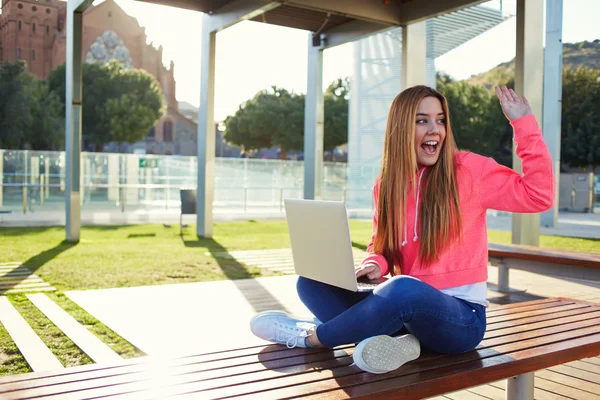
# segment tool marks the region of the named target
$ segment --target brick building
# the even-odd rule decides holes
[[[112,0],[106,0],[98,5],[89,7],[84,13],[83,24],[83,61],[104,63],[114,59],[121,61],[126,68],[142,69],[153,75],[162,86],[168,110],[166,115],[151,129],[143,142],[123,148],[108,145],[106,150],[137,151],[158,154],[184,154],[190,151],[189,146],[179,144],[180,139],[189,143],[189,139],[195,139],[196,131],[196,124],[179,113],[176,97],[176,86],[173,61],[167,68],[163,63],[162,46],[157,48],[146,42],[147,38],[144,28],[140,26],[136,19],[128,15]],[[0,14],[0,62],[14,62],[19,59],[26,62],[31,73],[39,79],[45,79],[52,70],[66,61],[66,2],[57,0],[2,0],[2,14]]]

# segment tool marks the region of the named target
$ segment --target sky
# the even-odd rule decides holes
[[[302,94],[306,89],[308,32],[300,30],[247,21],[229,28],[217,34],[215,120],[220,121],[234,113],[242,102],[253,97],[259,91],[276,85]],[[200,74],[200,43],[202,13],[130,0],[115,0],[123,9],[145,27],[149,42],[163,45],[163,60],[166,66],[172,59],[175,64],[175,77],[177,84],[177,99],[197,106],[199,102]],[[514,17],[483,34],[436,59],[436,68],[459,80],[486,71],[503,62],[511,60],[515,56],[516,22]],[[600,25],[597,20],[600,15],[600,0],[563,0],[563,43],[600,39]],[[324,87],[339,77],[351,76],[352,71],[353,45],[347,44],[324,51]],[[516,0],[502,0],[503,11],[515,15]],[[486,5],[499,9],[501,0],[492,0]]]

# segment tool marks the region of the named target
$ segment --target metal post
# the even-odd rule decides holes
[[[509,286],[509,269],[507,265],[503,262],[501,262],[498,266],[498,291],[501,292],[505,292],[509,291],[510,287]]]
[[[213,29],[210,15],[204,13],[202,22],[201,75],[200,106],[198,116],[197,151],[197,197],[196,201],[197,235],[206,238],[212,237],[213,223],[214,174],[215,152],[215,128],[214,115],[215,79],[216,33]]]
[[[27,188],[27,184],[26,181],[23,185],[23,213],[26,214],[27,212],[27,199],[28,193]]]
[[[280,188],[280,211],[282,211],[283,207],[283,188]]]
[[[558,222],[560,170],[561,120],[562,86],[562,24],[563,0],[546,0],[546,42],[544,60],[543,123],[543,134],[553,160],[553,169],[556,191],[553,208],[541,214],[541,225],[547,227],[555,227]]]
[[[422,85],[426,84],[426,64],[427,36],[426,21],[410,24],[402,27],[402,55],[401,78],[401,90],[417,85]]]
[[[535,376],[533,371],[529,373],[523,374],[507,379],[506,384],[506,390],[505,395],[507,400],[534,400],[534,384]]]
[[[66,103],[66,192],[65,200],[66,220],[66,240],[72,242],[78,242],[80,238],[81,217],[80,192],[80,159],[81,155],[82,115],[82,23],[84,7],[75,10],[73,3],[67,2],[67,46],[66,50],[67,54]]]
[[[49,157],[45,158],[44,167],[45,171],[45,198],[49,198],[50,182],[49,176],[50,166]]]
[[[305,99],[304,153],[304,199],[320,199],[321,195],[323,160],[324,109],[324,102],[322,86],[323,80],[323,44],[316,46],[313,45],[312,33],[309,33],[308,40],[308,61],[307,92]]]
[[[542,114],[543,82],[543,67],[540,62],[543,58],[543,20],[544,0],[517,0],[517,33],[515,73],[515,90],[518,94],[523,95],[527,98],[535,116],[539,119]],[[512,222],[512,243],[539,246],[540,214],[525,214],[513,213]],[[513,143],[513,169],[522,173],[521,160],[515,155],[516,144]]]
[[[124,212],[125,210],[125,189],[123,185],[121,188],[121,211]]]
[[[41,175],[40,177],[39,190],[40,202],[40,206],[43,206],[44,204],[44,189],[45,185],[44,180],[44,175]]]

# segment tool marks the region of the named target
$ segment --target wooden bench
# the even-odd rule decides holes
[[[188,356],[169,360],[147,357],[129,360],[116,364],[98,364],[42,373],[31,373],[0,378],[0,397],[4,400],[31,398],[83,399],[110,396],[121,399],[208,398],[224,398],[235,397],[264,399],[305,397],[317,399],[338,399],[356,397],[375,399],[418,399],[434,396],[508,378],[507,399],[533,399],[534,371],[600,354],[600,305],[559,298],[531,301],[492,308],[487,311],[488,327],[484,340],[477,349],[460,355],[441,355],[424,351],[420,358],[403,366],[396,371],[381,375],[366,374],[352,364],[353,345],[339,347],[333,350],[288,348],[280,345],[270,345]]]
[[[488,248],[488,257],[492,265],[498,266],[498,292],[508,292],[512,291],[509,285],[509,272],[510,268],[523,270],[544,275],[591,280],[600,280],[600,253],[593,253],[579,252],[555,249],[549,249],[523,245],[489,243]]]

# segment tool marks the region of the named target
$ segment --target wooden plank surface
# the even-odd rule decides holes
[[[98,363],[105,363],[118,362],[123,359],[107,345],[79,323],[45,294],[40,293],[36,294],[29,294],[25,296],[43,313],[71,340],[85,353],[94,361]]]
[[[28,397],[39,397],[61,395],[61,399],[78,399],[101,396],[115,396],[123,399],[178,398],[203,398],[248,397],[260,399],[306,396],[321,399],[370,395],[376,398],[419,398],[436,395],[504,378],[510,375],[543,369],[557,363],[574,362],[567,370],[550,370],[544,378],[548,383],[546,388],[537,391],[541,398],[552,398],[553,392],[546,389],[556,384],[565,386],[564,382],[571,383],[575,378],[566,373],[590,365],[587,379],[595,377],[595,363],[575,360],[600,354],[600,307],[564,300],[538,302],[541,308],[536,310],[525,304],[494,310],[496,325],[511,322],[512,326],[502,328],[501,334],[484,338],[477,350],[459,355],[450,356],[424,352],[420,358],[391,373],[380,375],[366,374],[352,364],[353,346],[344,346],[331,351],[315,349],[289,349],[276,345],[253,347],[160,361],[149,358],[138,362],[130,361],[120,366],[89,366],[68,374],[37,375],[23,379],[0,380],[0,397],[7,400]],[[539,324],[538,318],[548,316],[548,310],[564,308],[561,316],[546,320],[547,325]],[[596,383],[591,382],[582,390],[596,396]],[[567,394],[554,393],[555,398],[569,397],[568,393],[575,393],[569,387],[561,389]]]
[[[33,371],[41,371],[62,369],[63,365],[60,362],[42,341],[5,296],[0,296],[0,321],[15,343],[21,353]]]
[[[600,253],[579,252],[556,249],[541,248],[533,246],[504,244],[490,243],[488,246],[488,254],[490,257],[507,258],[512,258],[535,261],[539,261],[560,264],[582,266],[596,268],[600,268]]]

